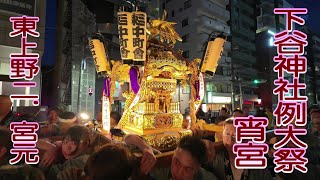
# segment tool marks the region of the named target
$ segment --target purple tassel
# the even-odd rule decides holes
[[[196,100],[200,100],[199,89],[200,91],[200,85],[199,80],[197,80],[194,85],[195,86],[196,94]]]
[[[139,77],[138,71],[139,73],[138,69],[139,70],[137,67],[133,66],[130,70],[129,72],[130,78],[131,89],[133,90],[134,94],[137,94],[140,88],[139,84],[138,80],[139,82],[138,75]]]
[[[105,96],[110,97],[110,79],[108,76],[105,80],[104,85],[104,92]]]

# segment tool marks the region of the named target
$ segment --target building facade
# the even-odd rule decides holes
[[[55,61],[55,67],[51,75],[50,87],[56,91],[49,94],[55,97],[51,99],[51,106],[56,105],[63,106],[66,110],[78,113],[85,113],[89,115],[89,118],[95,118],[96,114],[101,110],[101,99],[103,88],[104,78],[97,76],[96,69],[89,47],[88,40],[92,34],[99,32],[103,35],[106,41],[106,49],[109,57],[114,60],[120,60],[120,54],[119,50],[116,13],[118,10],[120,1],[102,1],[80,0],[58,0],[57,17],[57,37]]]
[[[308,39],[308,45],[305,49],[305,56],[307,59],[307,72],[301,77],[300,81],[305,83],[307,85],[305,91],[304,96],[305,94],[308,98],[308,106],[311,106],[315,104],[318,104],[318,99],[320,91],[319,92],[320,82],[319,66],[320,64],[320,36],[319,36],[310,30],[307,26],[302,26],[299,30],[303,32],[308,36],[307,41]]]
[[[89,95],[88,90],[89,92],[90,88],[95,89],[96,75],[95,67],[91,52],[89,48],[88,37],[92,34],[96,32],[96,28],[95,19],[93,13],[91,13],[83,2],[78,0],[72,0],[72,64],[72,68],[71,95],[71,111],[79,113],[87,113],[91,119],[95,114],[95,95]]]
[[[123,1],[115,1],[111,0],[105,1],[94,1],[86,0],[88,1],[83,1],[87,7],[95,16],[94,20],[96,24],[95,32],[98,32],[102,34],[104,38],[106,51],[110,60],[118,61],[121,60],[120,51],[118,31],[117,20],[117,13],[122,2]],[[102,93],[104,88],[104,84],[105,78],[96,76],[95,81],[94,97],[95,99],[95,114],[101,111],[102,107],[101,103]],[[112,105],[112,111],[120,112],[124,106],[124,102],[125,100],[122,96],[122,88],[127,89],[128,87],[127,85],[121,86],[116,82],[116,91],[114,95],[114,101]]]
[[[273,56],[277,56],[277,50],[275,46],[273,46],[274,40],[273,36],[278,33],[286,29],[286,23],[284,15],[275,15],[273,11],[275,8],[279,8],[283,7],[292,8],[293,6],[285,0],[276,0],[278,1],[271,0],[262,0],[257,2],[257,19],[256,42],[257,60],[256,67],[258,71],[258,77],[262,79],[266,80],[266,83],[260,84],[256,92],[262,100],[262,105],[267,107],[271,107],[275,108],[278,103],[278,97],[273,94],[273,89],[275,89],[274,80],[277,79],[277,73],[273,72],[273,67],[276,65],[273,60]],[[291,81],[292,75],[284,73],[285,78]],[[295,24],[293,22],[293,28],[295,28]]]
[[[312,82],[316,82],[314,87],[312,88],[315,88],[315,91],[313,92],[316,96],[316,104],[320,104],[320,70],[320,36],[318,35],[314,35],[312,38],[313,43],[313,47],[312,47],[314,51],[313,55],[314,61],[313,59],[314,67],[314,81]]]
[[[175,26],[176,30],[182,39],[183,41],[176,44],[176,50],[182,49],[184,58],[191,60],[197,58],[203,58],[206,42],[208,41],[209,35],[213,33],[217,35],[222,33],[225,36],[230,36],[230,27],[226,24],[230,19],[230,13],[226,8],[229,2],[226,0],[215,1],[205,0],[195,1],[197,0],[177,1],[167,0],[162,2],[161,11],[166,10],[168,14],[167,21],[172,21],[177,23]],[[224,50],[219,62],[215,75],[211,78],[206,79],[206,92],[202,107],[205,112],[210,108],[212,110],[217,110],[226,105],[231,104],[231,68],[230,70],[231,59],[229,55],[231,50],[231,44],[228,40],[224,46]],[[180,105],[180,110],[182,114],[189,105],[190,93],[190,87],[178,89]],[[215,97],[219,97],[223,100],[218,102]]]
[[[254,93],[255,87],[253,81],[257,76],[257,71],[255,67],[256,61],[255,33],[256,29],[256,10],[255,12],[256,5],[256,1],[252,0],[230,0],[227,9],[231,10],[230,11],[230,19],[229,23],[231,30],[232,38],[231,36],[232,51],[231,55],[232,59],[233,69],[233,74],[234,90],[236,94],[239,94],[238,98],[240,99],[240,107],[247,106],[250,108],[254,108],[254,106],[259,105],[259,101],[258,97]],[[237,104],[236,107],[239,107]]]
[[[57,0],[57,17],[56,36],[55,59],[55,66],[47,80],[51,82],[48,86],[54,90],[49,92],[48,105],[51,106],[58,105],[64,107],[65,110],[74,112],[75,113],[84,113],[88,114],[90,118],[93,118],[95,114],[95,92],[90,96],[89,91],[95,90],[95,80],[96,76],[95,67],[89,47],[88,42],[88,37],[95,32],[96,26],[94,16],[81,0]]]

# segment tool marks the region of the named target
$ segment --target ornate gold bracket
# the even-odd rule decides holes
[[[197,112],[196,107],[196,90],[194,86],[194,85],[197,80],[199,75],[198,66],[197,66],[199,62],[198,59],[195,59],[195,60],[189,63],[189,70],[191,73],[190,86],[191,90],[190,107],[190,111],[191,125],[193,125],[195,124],[197,120],[196,115]]]

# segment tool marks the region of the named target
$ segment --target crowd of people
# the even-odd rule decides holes
[[[0,95],[0,179],[42,179],[56,179],[69,180],[73,179],[102,180],[108,179],[113,180],[140,179],[171,180],[246,180],[299,179],[317,180],[320,176],[320,145],[319,141],[320,123],[320,112],[317,107],[311,107],[308,118],[308,134],[300,138],[309,145],[306,156],[309,160],[307,165],[308,171],[305,175],[296,170],[292,174],[275,173],[273,159],[274,150],[272,145],[279,141],[283,137],[275,136],[272,132],[267,135],[267,143],[271,145],[266,156],[268,160],[268,168],[259,170],[247,169],[236,169],[234,163],[236,156],[232,150],[236,137],[236,129],[233,124],[234,117],[249,116],[247,109],[233,111],[232,115],[222,108],[218,117],[212,119],[208,122],[223,126],[223,131],[210,137],[203,137],[198,129],[192,129],[194,136],[185,136],[181,138],[172,154],[171,161],[166,167],[158,166],[156,157],[161,153],[149,146],[143,138],[133,134],[125,135],[122,142],[113,139],[112,135],[106,136],[97,131],[80,124],[76,114],[72,112],[66,112],[55,106],[48,111],[48,121],[37,132],[39,139],[36,146],[40,151],[40,163],[28,166],[24,161],[14,165],[10,165],[9,160],[14,157],[9,151],[14,147],[11,138],[12,133],[9,129],[10,123],[20,121],[26,118],[15,116],[11,109],[11,102],[8,96]],[[113,112],[111,115],[112,127],[115,128],[121,117],[119,113]],[[268,110],[272,114],[269,108],[266,113],[257,112],[256,116],[263,116],[268,118]],[[273,126],[273,122],[269,123],[268,129],[279,128]],[[290,142],[287,146],[291,148],[296,146]],[[101,116],[97,115],[97,121],[101,123]],[[33,121],[30,117],[27,121]]]
[[[225,139],[224,139],[227,134],[231,134],[231,138],[235,144],[235,136],[236,138],[235,130],[231,133],[227,133],[227,125],[229,120],[238,117],[247,117],[251,115],[255,117],[265,117],[268,121],[267,132],[266,136],[267,138],[266,142],[269,146],[269,150],[266,156],[268,163],[268,169],[274,179],[319,179],[320,165],[320,112],[319,107],[315,105],[310,107],[306,118],[307,122],[306,126],[295,126],[296,118],[290,123],[297,128],[307,129],[307,134],[303,136],[297,136],[300,140],[306,143],[308,147],[305,156],[308,160],[307,166],[308,170],[306,174],[296,170],[292,173],[286,174],[282,173],[276,174],[273,169],[277,166],[273,163],[275,150],[273,146],[275,144],[284,138],[284,136],[275,135],[273,130],[279,128],[287,128],[283,126],[280,127],[276,126],[275,119],[272,112],[270,108],[258,108],[250,113],[249,108],[245,107],[241,110],[236,108],[232,113],[226,108],[221,108],[217,117],[213,117],[210,109],[206,114],[207,115],[202,115],[207,123],[211,123],[224,126],[223,133],[215,133],[214,137],[216,142],[220,142],[221,140],[225,143]],[[206,135],[205,139],[209,139],[207,134],[197,130],[193,130],[194,134],[197,134],[202,137]],[[289,141],[288,145],[284,148],[293,148],[297,147],[293,142]],[[252,179],[263,179],[261,176],[269,177],[261,172],[259,176]],[[231,152],[224,155],[229,155],[229,157],[233,157],[235,155]],[[238,169],[233,169],[229,172],[235,173]],[[239,173],[242,174],[241,180],[246,171]],[[220,161],[220,163],[226,163],[229,161]],[[233,179],[237,175],[233,174]],[[226,171],[224,175],[228,174]],[[234,161],[230,159],[230,162]],[[231,167],[232,165],[235,163],[231,163]],[[223,177],[222,179],[227,179]]]

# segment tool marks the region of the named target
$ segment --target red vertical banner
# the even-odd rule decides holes
[[[286,16],[286,30],[275,34],[274,39],[275,39],[274,46],[276,46],[278,54],[274,59],[275,64],[274,71],[278,74],[278,78],[274,82],[276,87],[273,92],[274,94],[278,96],[278,105],[274,112],[274,116],[276,117],[276,125],[284,128],[275,130],[275,135],[283,136],[284,138],[275,144],[274,147],[276,151],[274,154],[275,172],[292,173],[295,169],[306,174],[307,170],[306,164],[308,163],[308,159],[304,157],[307,149],[307,144],[300,140],[297,136],[303,136],[307,134],[307,130],[305,129],[307,113],[307,97],[300,95],[301,90],[306,90],[306,84],[299,82],[300,74],[306,73],[307,69],[307,60],[304,56],[304,49],[308,44],[307,39],[307,35],[302,32],[293,29],[293,22],[304,26],[305,20],[296,15],[307,14],[307,8],[275,8],[273,13]],[[292,75],[292,79],[285,79],[284,73]]]
[[[32,17],[24,16],[20,17],[11,17],[10,20],[12,23],[12,31],[8,34],[12,38],[21,37],[21,53],[10,53],[10,79],[15,80],[19,80],[12,83],[12,86],[16,88],[29,88],[36,87],[38,83],[32,81],[36,75],[37,76],[40,71],[40,67],[38,65],[39,57],[39,53],[30,53],[30,49],[33,49],[37,47],[37,43],[33,42],[28,42],[28,36],[36,37],[36,38],[40,36],[40,34],[37,30],[37,24],[39,21],[39,17]],[[10,164],[14,164],[19,163],[24,156],[24,162],[28,164],[36,164],[39,162],[38,149],[36,149],[36,143],[38,139],[36,132],[39,128],[39,124],[36,122],[28,122],[24,120],[21,122],[12,122],[10,125],[10,129],[13,133],[11,138],[13,143],[13,148],[9,152],[16,155],[16,157],[10,160]],[[11,94],[10,97],[13,102],[23,100],[28,101],[32,100],[34,106],[38,106],[40,103],[38,94]]]

